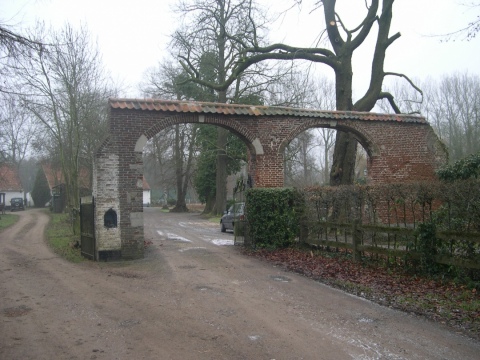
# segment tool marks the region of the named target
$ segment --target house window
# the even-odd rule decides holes
[[[111,208],[105,212],[104,219],[104,226],[108,228],[116,228],[117,226],[117,213]]]

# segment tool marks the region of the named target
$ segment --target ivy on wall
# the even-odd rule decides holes
[[[480,151],[479,153],[473,154],[461,159],[450,165],[447,165],[441,168],[436,172],[440,180],[447,181],[464,180],[472,178],[480,178]]]

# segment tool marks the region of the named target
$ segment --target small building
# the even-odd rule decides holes
[[[53,212],[57,213],[61,213],[64,209],[66,204],[64,179],[62,171],[51,164],[46,162],[41,164],[42,170],[47,182],[51,197],[49,204]]]
[[[53,212],[60,213],[64,211],[67,203],[66,187],[62,170],[47,162],[41,163],[42,170],[50,190],[51,198],[50,206]],[[91,194],[90,171],[84,168],[80,169],[79,181],[80,196],[85,196]]]
[[[4,164],[0,166],[0,193],[5,194],[2,196],[0,196],[0,200],[4,200],[5,209],[10,209],[10,202],[12,198],[21,198],[25,201],[25,195],[24,190],[21,183],[19,175],[18,170],[13,164]]]

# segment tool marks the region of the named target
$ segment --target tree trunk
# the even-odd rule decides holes
[[[206,215],[210,215],[212,213],[215,206],[215,198],[213,197],[207,197],[205,207],[202,214]]]
[[[352,184],[354,180],[354,176],[357,142],[351,133],[337,131],[332,166],[330,174],[330,185],[334,186]]]
[[[329,145],[328,147],[326,140],[325,142],[326,146],[325,144],[324,159],[324,179],[323,184],[325,184],[329,183],[329,170],[328,172],[329,166],[329,157],[328,153]]]
[[[334,186],[350,184],[354,184],[354,173],[357,144],[356,140],[351,133],[337,131],[334,149],[332,165],[330,173],[330,185]],[[336,78],[336,109],[350,111],[353,109],[352,96],[352,53],[350,49],[344,48],[340,57],[340,66],[335,70]]]

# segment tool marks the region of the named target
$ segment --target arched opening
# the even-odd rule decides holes
[[[145,144],[142,155],[144,176],[151,190],[151,206],[161,207],[167,210],[177,212],[192,211],[200,211],[211,212],[214,204],[216,192],[216,159],[218,155],[217,130],[221,127],[216,124],[203,124],[183,122],[161,128],[157,127],[156,132]],[[249,153],[246,139],[230,128],[225,147],[226,164],[225,203],[220,212],[226,209],[233,200],[234,188],[239,177],[244,178],[246,183],[248,176],[248,163]]]
[[[188,102],[159,100],[110,99],[110,112],[111,134],[97,152],[94,191],[97,200],[96,213],[96,223],[101,223],[105,212],[110,208],[118,210],[118,231],[110,231],[102,226],[96,226],[98,251],[116,251],[123,260],[141,258],[144,253],[144,228],[142,198],[143,150],[148,140],[167,127],[182,124],[214,125],[228,129],[237,135],[248,147],[248,175],[252,174],[253,187],[284,187],[284,149],[298,135],[310,128],[330,128],[339,131],[349,131],[363,145],[368,155],[368,177],[374,184],[396,181],[430,179],[434,176],[434,172],[446,159],[445,150],[424,118],[410,115],[377,114],[258,106]]]
[[[284,148],[284,180],[285,186],[301,187],[330,185],[330,174],[336,135],[337,130],[329,127],[313,127],[305,130],[294,137]],[[368,176],[368,167],[369,155],[362,142],[358,141],[357,148],[354,171],[354,178],[356,183],[361,184],[366,184]]]
[[[117,215],[116,211],[111,208],[105,212],[104,217],[104,227],[109,228],[116,228],[117,226]]]

